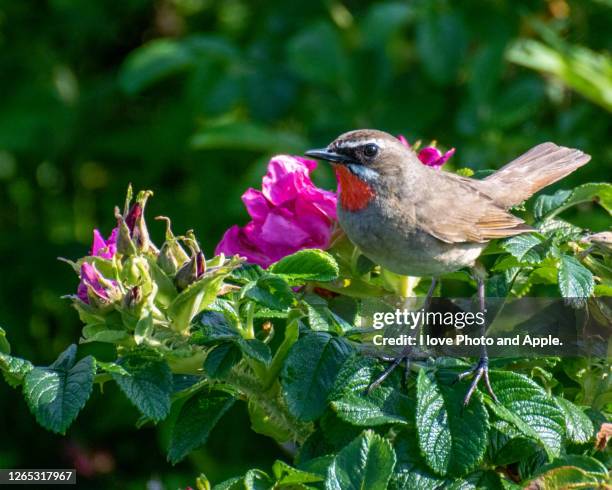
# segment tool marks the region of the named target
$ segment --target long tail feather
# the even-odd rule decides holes
[[[580,150],[559,146],[551,142],[546,142],[535,147],[503,167],[482,181],[483,191],[496,201],[500,206],[507,208],[519,204],[541,189],[563,178],[578,168],[588,163],[591,157]]]

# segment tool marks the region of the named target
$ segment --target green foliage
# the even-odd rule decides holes
[[[168,459],[174,464],[181,460],[190,452],[205,443],[211,430],[233,404],[235,400],[232,394],[220,392],[201,392],[195,395],[186,402],[181,409],[173,426],[168,452]]]
[[[418,374],[417,392],[416,421],[420,448],[428,464],[433,471],[443,476],[461,476],[475,468],[482,458],[486,447],[488,427],[488,415],[479,396],[464,410],[462,404],[463,392],[455,388],[451,389],[437,382],[435,378],[422,370]]]
[[[13,356],[2,330],[0,369],[12,387],[23,385],[24,397],[41,426],[64,434],[89,397],[95,381],[102,385],[112,380],[142,415],[139,424],[164,422],[169,432],[167,459],[174,465],[205,444],[215,427],[238,400],[245,400],[252,430],[282,443],[298,444],[297,468],[278,460],[269,474],[256,468],[215,488],[429,488],[442,485],[448,488],[514,488],[509,472],[525,483],[533,479],[589,485],[605,481],[609,476],[592,457],[597,419],[577,405],[590,402],[604,420],[612,405],[609,384],[602,375],[611,368],[605,361],[592,363],[587,359],[559,362],[560,372],[574,380],[582,390],[566,389],[556,381],[552,371],[559,361],[515,360],[522,369],[503,362],[489,376],[498,401],[477,389],[468,406],[463,405],[467,382],[456,383],[460,362],[442,358],[434,362],[415,362],[404,378],[396,371],[372,391],[369,386],[385,371],[381,362],[364,354],[369,330],[354,327],[367,319],[369,310],[390,307],[379,295],[368,296],[373,289],[392,295],[415,288],[417,281],[390,274],[373,264],[359,266],[358,251],[346,241],[338,241],[328,252],[305,250],[284,258],[265,270],[220,255],[205,261],[192,234],[176,238],[168,227],[164,244],[159,249],[150,240],[142,214],[134,229],[126,234],[113,258],[85,257],[74,264],[94,264],[99,286],[89,285],[87,301],[80,297],[71,298],[83,322],[83,343],[103,342],[116,348],[115,358],[96,361],[91,355],[77,361],[74,344],[49,367],[34,367],[30,362]],[[497,274],[489,279],[487,292],[497,297],[519,296],[543,283],[556,285],[559,295],[572,300],[575,308],[588,308],[596,300],[594,284],[611,278],[593,274],[610,265],[607,247],[593,248],[591,235],[557,217],[559,211],[595,197],[606,207],[606,185],[588,185],[540,199],[535,206],[539,232],[510,238],[490,246],[486,254]],[[181,242],[192,249],[192,258],[178,248]],[[136,205],[147,197],[149,193],[139,193]],[[125,210],[131,209],[130,190]],[[176,266],[165,260],[175,256]]]
[[[154,352],[138,350],[131,353],[121,358],[118,364],[125,370],[127,374],[112,373],[111,376],[131,402],[140,410],[143,415],[155,421],[163,420],[170,411],[170,396],[172,392],[172,374],[166,362]]]
[[[325,486],[326,490],[356,490],[366,488],[374,490],[384,490],[391,476],[395,463],[395,456],[390,442],[371,431],[366,431],[341,450],[335,457],[329,467]]]
[[[64,434],[85,404],[92,391],[95,368],[95,361],[90,355],[76,362],[76,345],[73,344],[59,356],[57,360],[48,367],[37,367],[29,370],[23,379],[23,388],[24,396],[37,421],[44,427],[54,432]]]

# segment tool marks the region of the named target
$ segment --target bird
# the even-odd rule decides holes
[[[370,260],[397,274],[433,278],[423,308],[428,307],[439,276],[467,268],[476,280],[480,310],[484,311],[486,272],[477,260],[489,241],[535,231],[532,227],[510,212],[511,208],[520,204],[541,189],[563,178],[588,162],[591,156],[579,150],[547,142],[537,145],[482,180],[467,177],[426,166],[420,162],[414,150],[389,133],[373,129],[358,129],[341,134],[326,147],[305,151],[305,156],[331,162],[338,180],[337,213],[339,224],[353,244]],[[467,406],[480,380],[484,381],[487,391],[497,401],[489,379],[487,350],[483,347],[479,361],[471,368],[457,377],[463,379],[474,375],[464,400]],[[377,388],[408,353],[407,348],[369,389]]]

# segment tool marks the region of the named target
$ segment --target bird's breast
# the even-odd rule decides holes
[[[360,211],[366,208],[375,196],[374,190],[365,182],[354,174],[344,166],[336,164],[335,169],[339,184],[339,202],[341,207],[346,210],[352,212]]]

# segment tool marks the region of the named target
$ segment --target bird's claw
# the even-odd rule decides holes
[[[480,380],[483,379],[487,390],[490,395],[497,404],[498,400],[492,388],[489,377],[488,358],[482,357],[476,365],[471,369],[459,374],[456,381],[460,381],[473,374],[475,375],[466,394],[462,406],[467,407]]]
[[[367,387],[366,392],[369,395],[385,381],[385,380],[401,362],[405,360],[406,366],[404,377],[404,382],[407,386],[410,370],[410,363],[411,361],[405,350],[401,355],[396,358],[392,359],[392,363],[386,368],[384,372]]]

